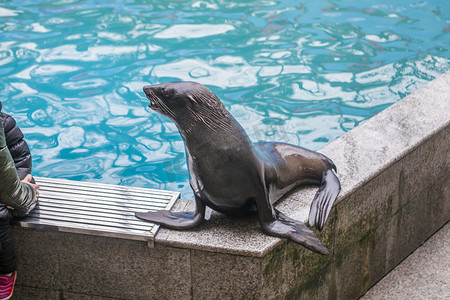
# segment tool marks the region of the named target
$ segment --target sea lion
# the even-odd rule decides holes
[[[284,143],[260,142],[253,144],[242,127],[226,109],[218,97],[203,85],[193,82],[171,82],[152,86],[146,86],[142,89],[150,101],[149,108],[174,121],[185,143],[190,179],[190,184],[194,192],[196,208],[195,212],[171,212],[167,210],[135,214],[138,218],[160,224],[164,227],[175,229],[186,229],[194,227],[201,223],[204,218],[206,206],[227,215],[241,215],[256,209],[259,222],[262,228],[267,234],[292,240],[318,253],[328,254],[328,251],[314,234],[304,223],[288,217],[272,206],[285,194],[298,186],[312,184],[321,185],[312,203],[309,216],[309,224],[322,230],[335,200],[340,191],[340,183],[335,173],[336,167],[333,162],[324,155],[299,147]]]

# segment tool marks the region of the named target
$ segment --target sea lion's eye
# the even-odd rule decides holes
[[[172,94],[170,90],[168,89],[164,89],[163,91],[163,95],[166,99],[167,98],[171,97],[171,93]]]

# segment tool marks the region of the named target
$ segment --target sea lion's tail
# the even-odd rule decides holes
[[[309,226],[315,226],[321,231],[322,231],[330,212],[334,202],[338,195],[340,191],[341,186],[339,180],[336,175],[334,166],[334,168],[325,171],[322,178],[321,184],[318,191],[315,196],[311,205],[309,216]]]

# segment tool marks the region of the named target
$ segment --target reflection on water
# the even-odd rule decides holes
[[[14,115],[22,128],[34,153],[34,175],[183,191],[183,197],[191,198],[183,144],[174,124],[147,109],[147,101],[141,91],[143,85],[177,80],[192,80],[206,85],[217,94],[254,140],[276,140],[318,149],[401,98],[448,70],[450,65],[449,39],[450,7],[442,1],[402,1],[389,4],[375,4],[364,1],[172,1],[22,1],[0,2],[0,85],[4,110]]]

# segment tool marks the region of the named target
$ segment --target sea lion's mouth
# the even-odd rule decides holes
[[[151,86],[145,86],[143,90],[146,96],[150,102],[148,105],[148,107],[157,112],[166,116],[170,116],[175,119],[175,115],[169,107],[165,104],[163,100],[158,97],[154,90]]]
[[[150,102],[148,106],[151,108],[159,107],[158,106],[157,104],[159,99],[155,94],[151,88],[146,86],[145,88],[144,86],[144,92],[147,98]]]
[[[151,108],[155,106],[156,105],[156,101],[148,96],[146,97],[148,98],[150,102],[148,106]]]

